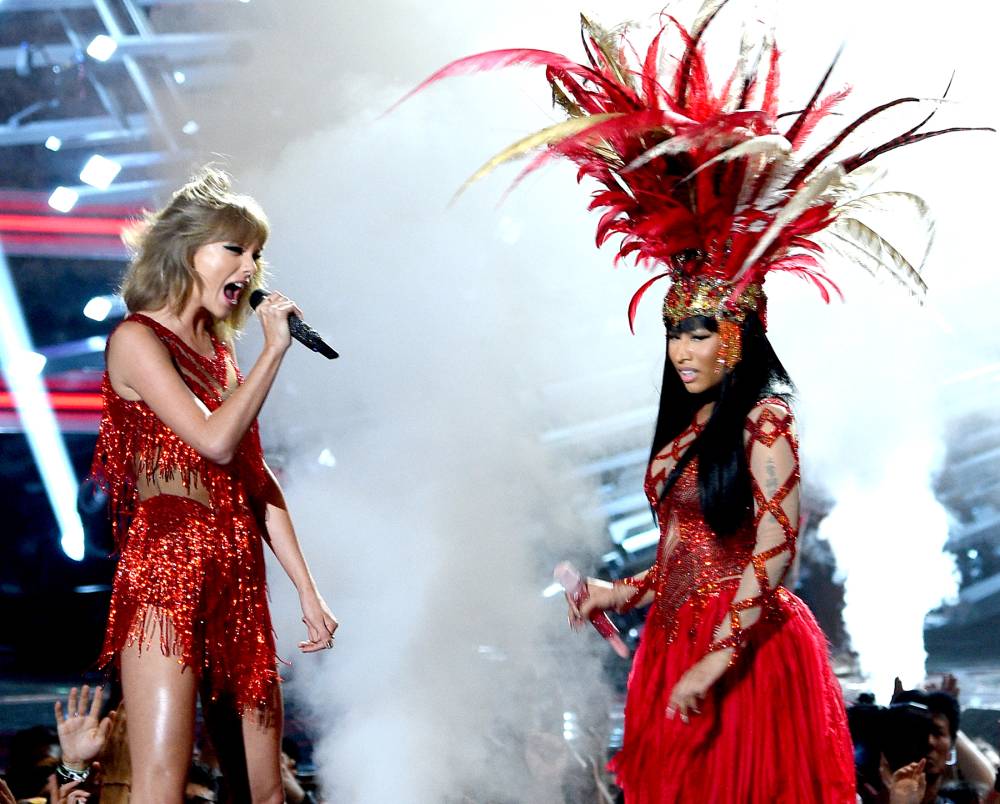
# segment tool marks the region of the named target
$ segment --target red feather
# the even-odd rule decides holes
[[[625,38],[617,49],[597,46],[584,22],[583,41],[590,67],[549,51],[525,49],[497,50],[458,60],[438,71],[399,101],[446,77],[518,65],[544,66],[546,79],[571,104],[571,114],[615,116],[539,150],[506,191],[511,192],[524,177],[557,156],[576,163],[578,182],[587,176],[599,185],[588,206],[601,212],[594,238],[599,247],[615,234],[621,235],[614,263],[630,257],[639,265],[672,265],[677,255],[695,249],[704,255],[690,267],[691,273],[731,283],[730,298],[752,283],[760,283],[772,269],[795,274],[816,286],[825,300],[840,289],[820,270],[821,247],[810,238],[827,227],[837,217],[831,194],[820,195],[787,222],[781,214],[797,191],[814,172],[833,166],[833,154],[849,135],[879,113],[917,98],[900,98],[873,108],[846,126],[829,142],[811,154],[804,147],[814,130],[848,94],[847,88],[823,95],[840,54],[834,58],[804,108],[796,112],[785,136],[789,146],[778,155],[768,147],[777,140],[781,52],[773,43],[766,63],[746,77],[738,110],[726,112],[734,81],[743,76],[740,65],[730,75],[721,92],[713,90],[704,54],[703,35],[725,1],[690,32],[670,15],[661,14],[662,25],[641,57]],[[920,133],[929,116],[903,134],[838,162],[848,172],[891,150],[954,131],[993,129],[954,128]],[[766,209],[757,199],[786,158],[799,166],[776,199],[769,193]],[[679,57],[659,72],[665,31],[676,27],[683,48]],[[667,275],[661,273],[641,286],[628,307],[631,329],[638,303],[650,285]],[[628,169],[656,146],[670,145],[655,157]],[[731,149],[760,137],[771,138],[738,151]],[[753,87],[760,88],[761,102],[750,108]],[[751,254],[757,255],[752,265],[745,265]]]
[[[408,99],[435,83],[446,78],[515,66],[536,66],[541,65],[560,68],[570,73],[576,72],[583,73],[591,71],[560,54],[545,50],[515,48],[494,50],[476,54],[456,60],[444,66],[407,93],[389,108],[386,114],[391,112]]]
[[[634,322],[638,306],[643,296],[650,286],[669,275],[669,273],[661,273],[648,280],[635,292],[630,301],[628,309],[628,320],[631,333],[634,335]]]

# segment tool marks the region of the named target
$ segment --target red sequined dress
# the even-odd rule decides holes
[[[244,435],[231,462],[223,466],[206,459],[169,429],[144,402],[127,400],[117,394],[105,372],[102,388],[104,409],[91,473],[110,496],[116,546],[119,554],[101,663],[106,666],[116,661],[125,646],[138,645],[140,650],[158,648],[207,681],[213,697],[222,692],[233,695],[240,711],[269,705],[278,681],[274,640],[268,608],[260,515],[253,502],[268,481],[256,423]],[[227,346],[213,337],[214,355],[210,358],[198,354],[167,328],[139,313],[128,318],[150,328],[169,351],[176,369],[192,393],[210,411],[217,409],[242,378]]]
[[[735,533],[719,539],[707,525],[700,506],[696,456],[690,460],[663,501],[658,500],[666,478],[702,428],[694,422],[650,463],[644,490],[657,511],[661,534],[656,561],[648,573],[627,582],[637,588],[631,600],[636,603],[651,589],[655,594],[629,677],[623,748],[610,763],[629,804],[855,804],[854,765],[842,694],[829,663],[827,641],[805,604],[780,584],[795,554],[798,514],[798,456],[791,412],[782,400],[768,399],[758,404],[747,418],[744,437],[754,499],[754,517]],[[685,672],[711,651],[734,648],[733,659],[689,723],[665,715],[672,689]]]

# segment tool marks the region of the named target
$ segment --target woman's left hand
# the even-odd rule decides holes
[[[684,673],[672,689],[666,712],[667,719],[678,717],[685,723],[689,722],[690,717],[699,713],[702,702],[711,687],[725,671],[728,665],[731,651],[725,650],[708,654]]]
[[[302,621],[306,625],[308,639],[298,644],[299,649],[305,653],[332,648],[334,643],[334,634],[339,625],[338,620],[332,613],[320,594],[314,590],[300,595],[300,599],[303,615]]]

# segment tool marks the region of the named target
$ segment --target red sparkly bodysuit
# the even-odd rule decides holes
[[[157,642],[164,655],[172,655],[207,681],[212,694],[231,693],[241,711],[270,704],[278,681],[274,641],[267,604],[261,518],[253,503],[269,480],[255,422],[244,435],[231,462],[224,466],[207,460],[164,425],[144,402],[127,400],[117,394],[105,372],[102,389],[104,409],[91,472],[110,496],[116,547],[120,551],[101,663],[113,663],[125,646],[137,645],[140,651]],[[176,369],[193,394],[210,411],[217,409],[242,379],[228,348],[213,336],[214,356],[209,358],[195,352],[167,328],[139,313],[128,318],[152,329],[168,349]]]
[[[644,490],[657,511],[661,534],[656,561],[648,573],[626,582],[636,588],[633,603],[653,592],[653,600],[629,679],[623,748],[610,763],[629,804],[739,803],[744,804],[852,804],[855,800],[853,755],[841,691],[829,664],[826,640],[805,604],[781,585],[795,554],[799,498],[798,456],[791,412],[782,400],[768,398],[757,405],[746,419],[744,438],[754,500],[754,513],[738,531],[719,539],[707,524],[701,510],[696,456],[689,461],[664,499],[659,499],[666,479],[703,428],[694,422],[651,462]],[[665,716],[671,690],[684,673],[710,652],[733,649],[728,671],[715,683],[690,723]]]

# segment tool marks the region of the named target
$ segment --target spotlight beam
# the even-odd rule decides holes
[[[60,531],[62,550],[71,558],[79,562],[84,556],[84,529],[76,508],[78,482],[75,476],[40,374],[30,366],[27,357],[34,351],[2,246],[0,244],[0,368],[13,395],[21,421]]]

